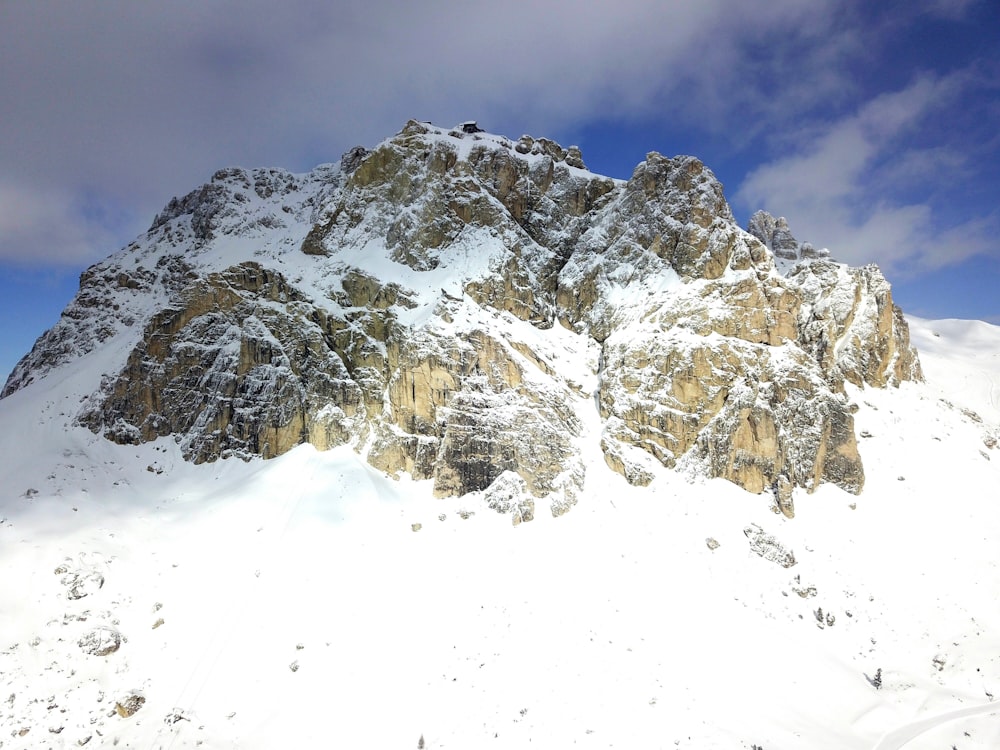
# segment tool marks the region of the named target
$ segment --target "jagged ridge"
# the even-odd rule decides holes
[[[222,169],[207,185],[168,205],[143,237],[81,276],[81,290],[58,322],[16,367],[3,390],[4,396],[98,348],[115,345],[123,354],[79,412],[80,422],[118,442],[138,442],[173,435],[195,462],[229,455],[273,457],[306,440],[321,448],[351,442],[379,469],[432,479],[439,495],[520,486],[560,512],[576,501],[586,470],[580,441],[599,440],[606,462],[635,484],[650,481],[650,460],[727,478],[754,492],[780,484],[811,488],[826,480],[859,492],[864,480],[845,383],[876,388],[920,377],[919,364],[889,286],[876,267],[849,268],[794,240],[784,220],[757,213],[747,233],[736,225],[718,180],[698,159],[649,154],[626,182],[586,171],[580,150],[525,136],[518,140],[413,122],[371,151],[359,147],[303,176],[275,170]],[[587,431],[596,409],[601,435]]]

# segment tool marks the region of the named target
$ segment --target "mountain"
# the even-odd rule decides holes
[[[929,321],[902,316],[877,268],[850,268],[796,239],[782,219],[756,213],[746,232],[735,225],[716,178],[695,158],[649,155],[628,182],[589,173],[577,148],[410,122],[399,135],[306,174],[230,168],[159,214],[148,233],[83,275],[79,294],[8,378],[0,410],[0,747],[636,747],[888,750],[1000,747],[999,538],[1000,328],[975,321]]]
[[[168,204],[143,237],[82,275],[80,291],[60,320],[17,366],[2,391],[5,396],[84,357],[106,356],[102,375],[75,418],[116,443],[135,444],[172,436],[195,463],[231,456],[277,456],[306,441],[321,449],[348,443],[384,472],[432,480],[438,496],[493,490],[504,507],[529,507],[543,500],[557,515],[575,503],[586,482],[581,444],[598,440],[606,462],[634,484],[649,484],[655,464],[727,479],[754,493],[773,488],[813,490],[825,481],[859,493],[865,477],[845,383],[882,387],[921,377],[904,321],[878,268],[849,268],[794,240],[784,220],[757,213],[747,233],[736,225],[718,180],[698,159],[649,154],[626,182],[587,172],[579,149],[525,136],[515,142],[471,127],[448,130],[415,121],[374,149],[354,148],[338,162],[299,176],[275,170],[221,169],[208,184]]]

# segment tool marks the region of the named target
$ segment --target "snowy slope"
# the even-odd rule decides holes
[[[976,322],[909,320],[927,380],[883,389],[868,387],[877,319],[894,314],[882,275],[825,263],[778,263],[734,226],[715,178],[694,159],[652,156],[642,169],[696,181],[688,191],[651,179],[662,200],[584,170],[578,152],[551,157],[558,144],[477,133],[469,138],[415,123],[407,128],[426,160],[469,159],[474,147],[490,165],[528,164],[518,183],[537,204],[524,226],[480,221],[459,227],[441,264],[432,245],[403,260],[388,237],[408,236],[433,192],[395,183],[398,169],[359,197],[340,198],[359,152],[300,176],[277,170],[222,169],[209,184],[167,206],[145,236],[89,271],[92,278],[45,341],[14,371],[0,414],[0,748],[549,747],[830,748],[994,748],[1000,746],[1000,621],[997,543],[1000,538],[1000,329]],[[528,446],[542,453],[538,435],[573,447],[550,484],[572,490],[573,512],[496,513],[499,493],[520,480],[508,470],[486,491],[437,499],[433,481],[383,473],[368,463],[376,437],[360,428],[354,440],[323,453],[303,444],[276,458],[190,463],[181,436],[120,446],[80,425],[78,416],[103,399],[155,316],[180,304],[189,285],[249,260],[282,274],[304,307],[342,318],[359,338],[366,335],[344,278],[361,272],[400,292],[391,312],[416,356],[475,355],[481,332],[517,373],[519,391],[492,390],[479,370],[467,381],[501,431],[544,415]],[[800,374],[806,354],[775,333],[796,320],[764,315],[754,293],[784,300],[800,284],[804,301],[801,320],[848,390],[830,402],[852,413],[865,470],[864,491],[855,496],[830,483],[796,497],[794,520],[775,511],[773,493],[752,494],[681,461],[673,472],[632,444],[629,459],[652,479],[647,487],[631,486],[605,462],[606,407],[643,416],[614,378],[646,382],[646,363],[610,376],[605,358],[618,347],[622,362],[655,360],[644,344],[662,334],[713,346],[736,329],[783,372]],[[538,325],[551,301],[508,301],[511,266],[531,285],[564,243],[581,248],[561,267],[558,288],[574,301],[596,293],[592,308],[567,311],[567,325]],[[277,342],[261,321],[295,306],[260,294],[251,315],[213,342],[181,341],[236,357],[244,340]],[[664,226],[713,251],[687,257],[653,253]],[[538,208],[553,197],[597,209],[585,222]],[[709,265],[730,239],[732,253],[712,280],[676,270]],[[454,211],[505,212],[499,188]],[[875,380],[894,383],[891,346]],[[710,229],[675,219],[704,209]],[[317,226],[333,239],[306,253]],[[745,307],[728,308],[727,291],[739,287]],[[526,183],[551,181],[546,195]],[[384,358],[385,340],[366,342]]]
[[[0,401],[0,635],[0,747],[358,747],[497,747],[830,748],[890,750],[953,747],[970,750],[1000,747],[1000,572],[996,553],[1000,532],[1000,453],[988,446],[1000,427],[995,385],[1000,377],[1000,329],[979,322],[909,320],[928,381],[881,390],[851,388],[868,480],[860,497],[827,484],[798,502],[792,521],[771,511],[769,495],[752,495],[723,480],[695,480],[660,468],[649,488],[633,488],[589,454],[585,495],[569,515],[519,524],[486,508],[480,495],[434,499],[428,482],[388,479],[344,447],[321,453],[304,445],[275,460],[190,465],[172,440],[119,447],[71,423],[75,406],[107,363],[92,356]],[[79,644],[98,628],[104,644],[120,638],[118,650],[103,656],[86,654]],[[797,561],[787,568],[752,551],[783,559],[755,530],[756,524]],[[137,694],[146,701],[125,718],[115,708]]]

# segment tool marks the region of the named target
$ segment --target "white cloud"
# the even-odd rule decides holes
[[[30,3],[0,3],[0,177],[21,203],[16,223],[10,207],[0,228],[0,257],[72,264],[104,255],[131,238],[125,229],[80,210],[88,192],[146,222],[173,196],[194,188],[219,167],[233,164],[304,169],[337,158],[346,148],[392,134],[411,116],[448,124],[473,117],[498,132],[556,136],[589,120],[663,119],[723,134],[740,148],[764,132],[781,131],[829,102],[843,103],[857,93],[857,83],[842,64],[867,48],[869,30],[855,21],[852,0],[621,0],[616,3],[580,3],[573,0],[430,0],[420,3],[397,0],[292,0],[278,5],[267,0],[68,3],[57,0],[35,0]],[[828,227],[863,226],[872,219],[850,197],[886,152],[885,145],[940,94],[945,81],[926,78],[819,133],[796,132],[812,145],[789,139],[791,155],[753,172],[740,194],[784,211],[804,234],[824,212],[832,214]],[[963,12],[970,0],[929,0],[893,14]],[[888,203],[869,235],[886,234],[900,210]],[[809,236],[831,244],[840,238],[818,222]],[[43,206],[45,219],[30,219]]]
[[[726,111],[743,42],[818,33],[837,0],[699,0],[622,0],[616,3],[579,3],[574,0],[431,0],[421,3],[392,0],[291,0],[279,5],[261,0],[212,2],[135,3],[130,0],[83,3],[37,0],[30,3],[0,3],[0,144],[0,173],[8,183],[58,192],[63,207],[49,213],[50,237],[61,220],[67,260],[77,257],[92,228],[73,211],[65,192],[92,190],[149,218],[174,194],[188,191],[224,164],[271,165],[302,169],[337,157],[350,146],[393,134],[412,116],[446,124],[475,117],[494,130],[553,135],[589,118],[627,119],[641,115],[724,122],[710,113]],[[25,243],[9,236],[1,239],[6,258]]]
[[[17,265],[84,266],[109,253],[115,237],[101,222],[87,216],[72,194],[64,191],[32,189],[0,182],[0,261]]]
[[[330,4],[298,1],[277,5],[263,2],[142,4],[109,2],[87,7],[58,3],[46,10],[46,2],[3,7],[6,87],[10,88],[4,130],[62,150],[52,135],[77,132],[87,148],[107,155],[113,144],[130,155],[142,156],[155,136],[167,147],[185,144],[199,156],[204,148],[222,146],[224,134],[240,149],[273,147],[306,133],[334,138],[367,137],[401,126],[408,116],[432,116],[439,110],[511,109],[512,102],[559,116],[574,115],[616,90],[627,100],[645,98],[651,77],[641,73],[672,61],[701,27],[718,22],[720,3],[708,1],[683,13],[669,12],[669,5],[643,0],[627,0],[614,6],[558,0],[540,3],[515,0],[504,5],[484,1],[408,3],[380,1]],[[49,161],[42,148],[33,155]]]
[[[920,77],[904,89],[872,99],[853,114],[840,119],[790,153],[751,170],[735,194],[736,201],[750,211],[762,208],[786,217],[798,238],[830,248],[835,258],[854,264],[877,262],[886,269],[902,273],[920,272],[956,263],[976,254],[995,252],[996,217],[975,216],[947,223],[935,213],[931,197],[937,181],[955,190],[954,182],[963,172],[964,159],[946,145],[929,148],[912,146],[907,139],[929,116],[953,106],[968,81],[964,72],[947,77]],[[895,194],[924,194],[923,200],[895,199]]]
[[[950,19],[959,19],[965,16],[971,7],[981,2],[981,0],[926,0],[925,5],[929,13]]]

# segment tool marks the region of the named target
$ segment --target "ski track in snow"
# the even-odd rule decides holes
[[[903,750],[910,742],[934,729],[959,719],[980,715],[1000,715],[1000,705],[993,703],[989,703],[956,710],[921,719],[893,730],[885,735],[871,750]]]

